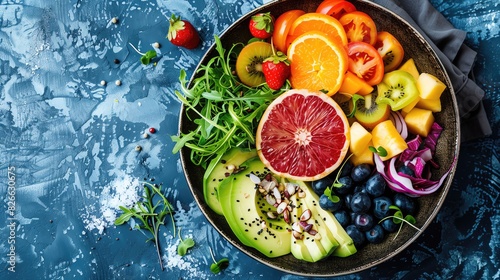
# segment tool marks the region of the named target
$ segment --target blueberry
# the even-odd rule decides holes
[[[311,185],[311,186],[315,193],[319,195],[320,196],[323,194],[326,188],[332,186],[334,182],[334,180],[330,177],[328,176],[323,178],[312,182]]]
[[[359,184],[355,186],[353,190],[353,194],[354,193],[360,192],[367,193],[366,189],[364,184]]]
[[[392,233],[392,232],[396,232],[399,228],[399,224],[394,223],[394,222],[392,218],[390,218],[383,220],[381,223],[382,228],[387,232]]]
[[[389,215],[389,211],[390,211],[389,207],[393,204],[392,200],[388,197],[384,196],[380,196],[373,199],[374,208],[373,211],[374,216],[379,219],[382,219]]]
[[[351,238],[352,239],[355,246],[356,247],[359,249],[360,248],[365,244],[366,240],[365,234],[362,233],[356,226],[351,224],[345,228],[346,232]]]
[[[367,193],[374,197],[377,197],[383,195],[385,191],[387,183],[380,173],[376,172],[376,173],[369,177],[365,184],[365,188]]]
[[[350,175],[354,182],[361,182],[365,180],[369,177],[371,173],[371,168],[369,164],[363,163],[364,164],[360,164],[352,168],[351,173]]]
[[[381,243],[384,239],[385,235],[384,230],[379,224],[376,224],[375,226],[370,229],[370,230],[365,232],[365,235],[366,239],[369,243],[373,243],[376,244]]]
[[[412,169],[405,165],[402,165],[397,168],[397,172],[400,172],[407,175],[414,177],[415,175],[414,171]]]
[[[367,194],[363,192],[356,192],[358,193],[354,193],[351,199],[350,203],[350,207],[353,212],[358,213],[363,213],[369,210],[371,206],[371,200],[368,194]]]
[[[337,220],[341,225],[344,228],[350,224],[351,220],[351,218],[348,212],[344,210],[339,210],[335,212],[334,215]]]
[[[344,204],[344,205],[347,210],[351,210],[350,204],[352,199],[352,197],[353,195],[349,193],[350,194],[347,194],[343,196]]]
[[[339,177],[342,177],[350,175],[351,171],[353,167],[353,163],[349,160],[345,162],[341,170],[340,171]]]
[[[416,208],[416,204],[414,199],[404,194],[400,193],[396,193],[394,196],[393,201],[394,199],[394,205],[398,207],[402,212],[404,216],[409,215],[407,214],[413,215],[415,212]]]
[[[325,210],[333,212],[339,210],[342,206],[342,200],[339,198],[337,202],[333,202],[333,201],[329,199],[329,197],[324,194],[320,196],[319,203],[320,207]]]
[[[357,215],[354,221],[354,224],[360,231],[365,232],[371,229],[374,225],[374,220],[372,215],[366,213],[362,213]]]
[[[350,192],[352,190],[353,186],[352,178],[348,176],[343,176],[338,179],[338,182],[343,185],[335,188],[335,192],[339,194],[346,194]]]

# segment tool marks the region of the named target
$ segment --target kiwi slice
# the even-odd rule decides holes
[[[391,109],[388,104],[379,104],[375,101],[377,97],[377,93],[375,90],[374,92],[365,96],[361,98],[356,101],[356,111],[354,114],[355,119],[362,125],[366,128],[371,130],[379,123],[388,119],[390,114]]]
[[[394,111],[400,110],[414,101],[419,96],[419,92],[417,87],[415,78],[409,73],[405,71],[401,70],[395,70],[385,74],[383,79],[381,83],[377,87],[378,95],[376,99],[376,103],[382,104],[386,104],[390,105],[391,109]]]
[[[273,53],[271,44],[266,42],[260,41],[255,41],[245,46],[238,55],[236,62],[236,73],[241,82],[246,85],[251,87],[256,86],[265,82],[265,78],[262,69],[262,63],[266,58],[270,57]]]

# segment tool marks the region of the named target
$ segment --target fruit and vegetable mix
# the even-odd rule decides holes
[[[301,260],[313,262],[332,256],[345,257],[353,255],[369,243],[382,243],[391,235],[396,238],[403,225],[419,231],[415,217],[419,209],[419,197],[438,191],[448,172],[438,180],[432,180],[432,171],[441,168],[434,155],[438,140],[443,129],[435,120],[435,114],[441,111],[441,95],[447,86],[431,73],[419,72],[418,61],[413,60],[393,34],[379,29],[371,15],[358,10],[351,2],[342,0],[324,0],[315,11],[290,10],[280,14],[265,12],[256,13],[247,20],[251,37],[226,49],[215,35],[216,55],[198,69],[189,86],[184,70],[180,73],[181,89],[176,93],[195,129],[173,137],[175,153],[184,147],[189,149],[191,162],[204,168],[203,191],[206,203],[216,213],[224,216],[233,232],[242,244],[254,248],[267,257],[277,257],[290,254]],[[173,25],[180,25],[178,19],[172,19]]]

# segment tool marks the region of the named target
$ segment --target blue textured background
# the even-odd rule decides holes
[[[171,153],[173,145],[169,137],[177,133],[179,104],[172,92],[178,87],[179,69],[186,69],[190,75],[201,57],[211,44],[214,34],[219,34],[232,22],[260,5],[262,1],[236,0],[106,1],[54,1],[38,0],[10,1],[0,0],[0,196],[3,202],[0,218],[0,279],[302,279],[266,267],[233,248],[209,225],[197,207],[185,182],[178,156]],[[499,279],[500,215],[499,204],[500,174],[499,152],[500,98],[500,5],[497,0],[477,1],[432,0],[433,5],[456,27],[467,31],[467,44],[479,53],[475,69],[477,82],[486,92],[485,106],[493,129],[492,137],[462,144],[460,159],[452,187],[439,215],[417,242],[393,259],[370,270],[337,279],[385,278],[416,279]],[[92,221],[101,220],[105,193],[121,182],[147,177],[163,183],[177,211],[175,217],[184,236],[192,236],[198,245],[181,260],[172,249],[179,241],[171,238],[171,229],[168,225],[162,232],[163,255],[167,265],[166,271],[160,271],[153,246],[145,243],[145,236],[124,226],[116,227],[109,225],[101,232]],[[179,14],[199,28],[204,43],[197,50],[189,51],[172,46],[165,37],[171,13]],[[16,167],[16,273],[8,272],[7,255],[8,251],[7,170],[10,165]],[[143,66],[129,43],[141,50],[149,50],[154,42],[161,43],[158,66]],[[220,257],[227,256],[231,261],[229,268],[217,276],[211,275],[209,247]],[[151,126],[159,131],[146,140],[141,134]],[[112,16],[120,19],[118,24],[110,23]],[[144,148],[139,154],[134,149],[137,144]],[[122,86],[115,86],[114,80],[122,80]],[[106,86],[99,85],[101,80],[109,82]]]

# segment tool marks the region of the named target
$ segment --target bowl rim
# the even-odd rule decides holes
[[[426,38],[413,26],[406,20],[394,12],[379,4],[368,0],[354,0],[351,2],[360,2],[371,7],[383,10],[399,20],[423,42],[428,52],[431,52],[438,64],[439,69],[443,70],[444,82],[449,90],[455,116],[455,129],[456,133],[453,145],[455,147],[454,151],[455,160],[441,188],[443,188],[442,193],[436,203],[436,206],[422,225],[421,229],[409,238],[400,246],[396,249],[382,258],[350,270],[339,273],[327,274],[322,274],[302,273],[299,271],[286,269],[268,262],[265,256],[256,256],[249,252],[247,247],[243,245],[236,240],[231,238],[220,228],[215,225],[215,221],[208,212],[210,209],[206,207],[200,207],[205,203],[202,197],[198,197],[193,188],[193,184],[186,170],[186,162],[190,160],[185,154],[186,147],[182,147],[180,153],[181,162],[184,174],[189,188],[198,206],[211,225],[223,238],[240,251],[251,258],[267,266],[283,272],[300,276],[327,277],[346,275],[363,271],[383,263],[399,254],[419,238],[425,230],[433,221],[440,210],[452,184],[453,179],[456,171],[460,147],[460,122],[456,95],[447,72],[439,57]],[[275,5],[283,4],[289,1],[300,1],[298,0],[275,0],[264,4],[244,14],[222,31],[219,36],[223,41],[223,38],[239,25],[246,21],[254,14],[265,10]],[[216,45],[214,41],[208,49],[200,59],[188,83],[190,86],[196,77],[196,71],[212,54],[215,50]],[[182,103],[179,114],[178,131],[182,131],[183,121],[182,114],[185,114],[185,107]]]

